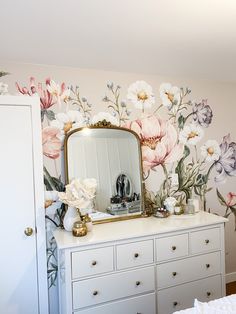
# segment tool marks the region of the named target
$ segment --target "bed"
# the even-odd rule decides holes
[[[195,300],[193,309],[191,308],[184,310],[175,312],[172,314],[236,314],[236,294],[234,294],[229,296],[218,299],[208,302],[204,302],[204,303],[197,300]]]

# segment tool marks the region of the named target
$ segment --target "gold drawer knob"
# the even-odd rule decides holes
[[[142,283],[140,281],[136,281],[136,286],[138,286]]]
[[[210,264],[206,264],[206,267],[207,269],[210,268]]]
[[[175,302],[174,300],[173,305],[175,308],[178,304],[178,302],[176,301]]]
[[[172,246],[172,251],[175,251],[176,250],[176,246]]]
[[[94,291],[93,294],[94,296],[98,295],[98,291]]]
[[[206,293],[208,298],[209,297],[211,296],[211,292],[207,291],[209,292]]]
[[[172,272],[173,277],[175,277],[177,274],[177,272]]]
[[[27,236],[31,236],[33,233],[33,229],[31,227],[27,227],[24,231],[25,235]]]
[[[138,258],[139,256],[138,252],[137,254],[136,252],[134,255],[135,258]]]
[[[208,239],[206,239],[205,242],[207,244],[209,244],[210,240]]]
[[[92,261],[92,266],[93,266],[97,265],[97,261]]]

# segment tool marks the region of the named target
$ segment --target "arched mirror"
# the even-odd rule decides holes
[[[92,126],[88,128],[81,128],[73,130],[66,135],[65,142],[65,162],[66,184],[70,183],[74,179],[94,178],[97,182],[97,190],[95,199],[88,210],[93,222],[97,223],[141,217],[144,208],[143,189],[142,164],[140,141],[136,133],[127,129],[113,126],[103,127]]]

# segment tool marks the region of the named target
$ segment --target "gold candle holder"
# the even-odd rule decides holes
[[[82,221],[79,221],[75,222],[73,226],[72,231],[73,236],[77,237],[81,237],[86,235],[87,233],[87,229],[86,224]]]

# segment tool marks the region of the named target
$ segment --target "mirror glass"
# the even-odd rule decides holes
[[[110,128],[96,127],[84,128],[71,131],[67,136],[65,142],[66,178],[67,183],[74,179],[79,178],[83,179],[88,178],[95,178],[97,182],[97,189],[96,196],[89,210],[89,214],[93,221],[97,221],[113,219],[127,219],[133,216],[141,215],[143,209],[142,188],[142,173],[141,150],[138,136],[133,132],[123,128],[109,127]]]

